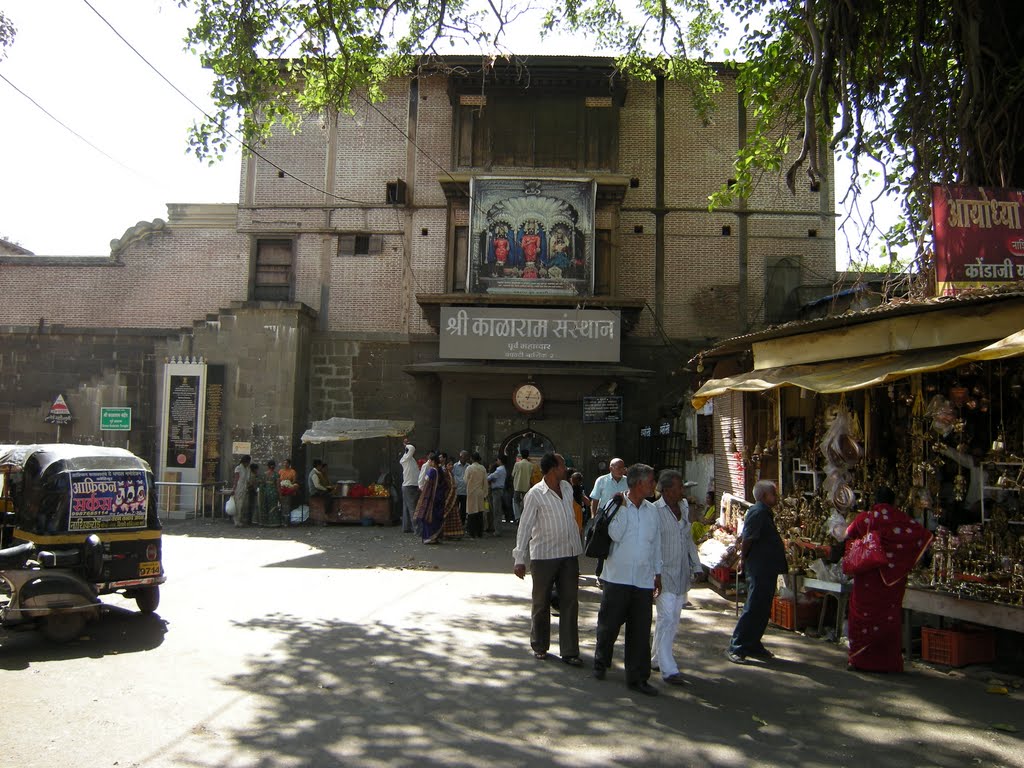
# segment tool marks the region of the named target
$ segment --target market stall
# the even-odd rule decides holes
[[[756,333],[743,350],[733,344],[734,357],[753,358],[753,370],[709,380],[692,396],[695,409],[724,392],[745,392],[743,418],[729,422],[729,443],[748,490],[761,477],[777,480],[781,491],[775,520],[786,539],[791,574],[804,578],[803,587],[818,585],[817,595],[832,594],[841,618],[845,598],[838,562],[845,526],[883,484],[895,490],[899,507],[926,525],[936,536],[932,547],[912,576],[903,607],[954,621],[1024,632],[1024,335],[1024,299],[1019,293],[996,297],[979,312],[970,301],[929,302],[911,318],[892,319],[879,310],[846,318],[842,332],[832,331],[838,322],[799,324],[789,332],[766,333],[760,348]],[[961,642],[968,626],[926,629],[922,651],[933,656],[937,631],[948,644]],[[995,652],[995,641],[979,643],[971,632],[973,646]],[[824,628],[823,612],[815,623]]]
[[[393,503],[391,489],[376,482],[364,483],[345,481],[332,484],[330,495],[311,495],[309,502],[310,520],[319,525],[331,523],[346,523],[391,525],[396,517],[392,513]],[[410,433],[415,424],[410,421],[372,420],[336,417],[316,422],[300,438],[304,444],[319,445],[380,438],[390,439],[402,437]]]

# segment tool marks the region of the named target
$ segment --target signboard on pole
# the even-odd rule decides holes
[[[100,429],[103,431],[131,431],[131,424],[132,420],[130,407],[100,407]]]
[[[71,413],[62,394],[59,394],[52,405],[50,409],[49,413],[45,419],[46,422],[61,425],[70,423],[72,419]]]

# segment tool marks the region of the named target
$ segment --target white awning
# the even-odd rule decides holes
[[[820,393],[840,393],[880,385],[916,374],[954,368],[964,363],[1024,356],[1024,329],[987,345],[974,343],[949,347],[939,347],[847,360],[776,367],[752,371],[730,377],[709,380],[692,397],[693,408],[700,409],[709,399],[730,391],[753,392],[765,391],[784,386],[794,386]]]
[[[375,419],[355,419],[334,417],[328,420],[316,421],[301,437],[302,443],[321,444],[331,442],[339,442],[380,437],[402,437],[411,432],[414,426],[413,421],[398,421]]]

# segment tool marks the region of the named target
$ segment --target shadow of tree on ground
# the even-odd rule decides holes
[[[252,765],[348,765],[409,766],[420,764],[463,766],[512,765],[660,764],[733,766],[762,765],[838,766],[869,761],[878,766],[1013,765],[1020,757],[1010,736],[993,734],[967,751],[961,737],[985,725],[966,715],[978,694],[958,698],[957,710],[937,704],[939,687],[950,682],[918,676],[868,678],[835,669],[836,651],[811,642],[810,658],[739,668],[720,657],[722,615],[711,615],[685,625],[686,668],[693,685],[685,689],[664,689],[657,699],[630,693],[614,670],[605,681],[594,681],[588,670],[572,669],[553,658],[538,663],[524,649],[522,619],[495,620],[473,615],[449,615],[442,630],[424,628],[431,616],[426,611],[396,625],[383,623],[310,622],[280,613],[242,626],[279,634],[287,661],[256,661],[249,672],[232,677],[224,683],[258,699],[259,709],[250,729],[232,734],[233,748],[259,757]],[[201,758],[182,756],[183,764],[207,767],[216,748]],[[801,644],[783,637],[782,655]],[[504,595],[493,595],[493,605],[509,599]]]

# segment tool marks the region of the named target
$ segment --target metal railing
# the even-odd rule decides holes
[[[192,519],[211,517],[223,517],[223,512],[225,497],[218,501],[218,492],[224,488],[223,483],[209,482],[205,483],[189,482],[155,481],[153,485],[157,486],[158,510],[160,516],[169,519],[187,519],[190,513]]]

